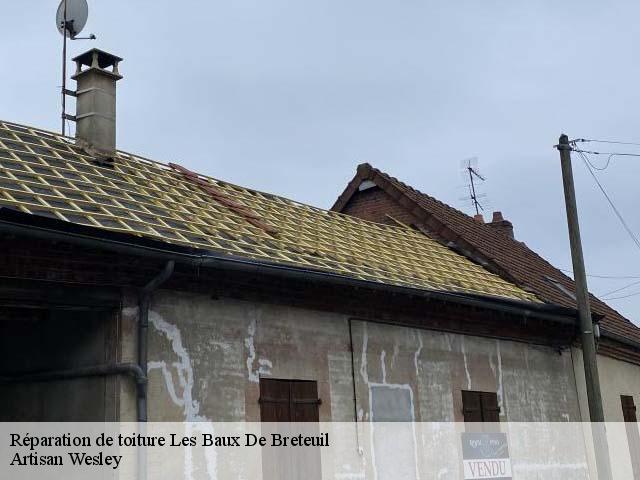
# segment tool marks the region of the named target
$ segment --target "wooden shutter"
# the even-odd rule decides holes
[[[621,400],[624,422],[637,422],[636,407],[634,403],[633,397],[631,396],[622,395]]]
[[[290,381],[291,395],[291,421],[298,422],[319,422],[319,410],[320,400],[318,399],[317,384],[315,381]]]
[[[636,407],[632,396],[622,395],[621,400],[623,416],[625,424],[626,431],[634,478],[640,478],[640,432],[638,428],[637,420]]]
[[[499,422],[499,416],[500,410],[498,403],[497,394],[492,392],[462,391],[463,410],[464,422]]]
[[[308,429],[304,428],[304,433],[308,435],[318,435],[319,405],[317,382],[310,381],[272,379],[260,378],[260,396],[261,420],[265,422],[280,422],[276,425],[271,425],[267,433],[292,434],[290,422],[315,422],[308,425]],[[302,478],[306,480],[320,480],[322,476],[320,448],[289,449],[285,448],[267,448],[263,453],[262,462],[263,478],[267,480],[296,480]]]
[[[482,422],[482,405],[480,396],[479,392],[469,391],[462,391],[463,413],[465,423],[466,422]]]
[[[286,422],[290,421],[290,404],[289,385],[288,381],[260,378],[260,398],[261,420],[265,422]]]
[[[498,405],[498,401],[497,394],[492,392],[482,392],[480,395],[481,399],[482,409],[482,416],[484,422],[499,422],[500,409]]]
[[[260,396],[261,418],[262,422],[319,422],[319,406],[321,402],[318,398],[317,382],[311,381],[270,379],[260,378]]]

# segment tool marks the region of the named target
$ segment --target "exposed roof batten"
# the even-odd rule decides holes
[[[382,225],[323,210],[280,197],[248,189],[201,175],[196,176],[225,200],[224,204],[180,173],[166,165],[118,151],[111,169],[100,165],[69,139],[49,132],[0,121],[0,206],[13,208],[27,214],[54,218],[67,222],[203,250],[219,252],[235,257],[306,269],[312,269],[359,280],[417,289],[489,296],[539,303],[536,297],[416,231],[399,226]],[[277,236],[268,232],[264,225],[277,229]]]

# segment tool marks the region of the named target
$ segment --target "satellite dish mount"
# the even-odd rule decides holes
[[[66,85],[67,40],[92,40],[97,39],[95,35],[91,34],[87,37],[79,37],[77,36],[85,27],[88,17],[88,7],[87,0],[61,0],[56,16],[56,21],[57,29],[63,37],[62,68],[62,113],[61,117],[62,123],[62,135],[66,135],[66,130],[65,126],[67,120],[76,121],[75,116],[66,114],[66,99],[67,95],[76,97],[76,91],[67,90]]]

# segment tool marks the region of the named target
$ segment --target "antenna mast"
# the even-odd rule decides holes
[[[63,10],[63,46],[62,69],[62,88],[61,92],[62,96],[62,109],[61,120],[62,124],[61,129],[62,136],[65,136],[66,108],[66,61],[67,55],[66,51],[67,43],[68,20],[67,11],[67,0],[63,0],[64,5]]]
[[[75,117],[66,114],[66,95],[76,96],[76,92],[67,90],[66,85],[67,38],[74,40],[87,39],[92,40],[97,39],[95,35],[91,34],[87,37],[77,37],[86,24],[88,17],[88,6],[86,0],[61,0],[56,16],[56,20],[58,31],[63,35],[62,64],[62,85],[61,89],[62,101],[61,127],[62,135],[66,135],[66,120],[70,120],[75,121]]]
[[[477,167],[478,161],[477,157],[473,157],[461,161],[461,174],[466,183],[465,187],[468,188],[469,195],[460,199],[466,201],[470,200],[477,216],[484,210],[481,199],[487,196],[478,192],[476,183],[480,181],[484,182],[486,180]]]
[[[481,175],[470,165],[468,165],[467,168],[469,176],[470,182],[470,187],[471,199],[474,205],[477,215],[483,208],[478,199],[478,195],[476,193],[475,186],[475,182],[474,178],[477,178],[484,182],[485,178]]]

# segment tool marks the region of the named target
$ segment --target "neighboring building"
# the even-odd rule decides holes
[[[0,409],[2,420],[317,420],[334,421],[375,420],[457,421],[461,420],[566,421],[581,419],[571,347],[576,341],[576,311],[566,302],[551,303],[413,228],[377,223],[320,209],[197,174],[175,164],[166,165],[115,150],[115,129],[101,123],[114,121],[118,58],[97,50],[78,57],[77,79],[84,82],[79,95],[109,93],[92,101],[78,100],[78,138],[74,140],[30,127],[0,121],[0,239],[3,255],[0,264]],[[623,344],[619,349],[633,356],[634,350]]]
[[[577,308],[574,295],[575,289],[574,281],[514,237],[513,225],[499,212],[495,212],[491,223],[484,223],[481,215],[473,218],[413,188],[367,164],[358,165],[357,173],[333,206],[331,210],[382,224],[395,225],[404,224],[454,250],[490,271],[532,293],[545,302],[570,308]],[[621,422],[630,402],[640,403],[640,329],[609,306],[592,295],[590,307],[600,326],[600,338],[598,344],[599,357],[598,361],[606,419]],[[588,419],[581,350],[574,347],[573,353],[580,393],[582,418]]]

